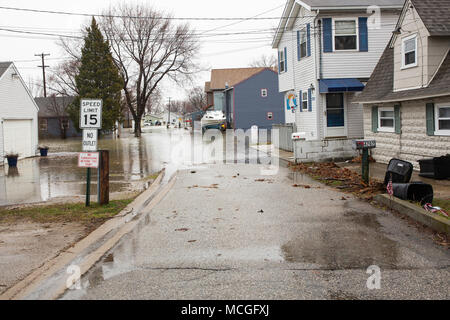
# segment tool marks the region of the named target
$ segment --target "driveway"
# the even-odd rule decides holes
[[[82,278],[82,290],[68,291],[62,299],[449,299],[449,250],[435,244],[429,236],[392,214],[347,195],[333,190],[299,174],[292,173],[286,168],[281,168],[275,176],[262,176],[259,164],[214,164],[180,171],[174,187],[162,202],[141,217],[141,226],[129,234]],[[374,265],[381,269],[381,289],[369,290],[367,286],[368,268]],[[294,189],[293,184],[301,186]]]

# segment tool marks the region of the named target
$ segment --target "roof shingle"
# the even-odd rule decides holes
[[[450,0],[411,0],[421,19],[425,25],[431,36],[450,36]]]
[[[417,99],[445,95],[450,95],[450,51],[447,55],[436,75],[431,82],[428,87],[424,88],[394,92],[393,91],[394,63],[394,49],[388,47],[383,54],[364,90],[355,100],[355,102],[364,103],[373,103],[392,102]]]
[[[261,67],[259,68],[241,68],[219,69],[215,69],[211,70],[211,77],[210,90],[221,90],[225,89],[227,84],[230,88],[231,87],[239,83],[266,69],[272,70],[274,69]]]

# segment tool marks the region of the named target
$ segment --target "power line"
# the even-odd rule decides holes
[[[79,16],[96,17],[119,18],[145,19],[168,20],[174,20],[197,21],[235,21],[258,20],[278,20],[284,17],[257,17],[259,16],[251,17],[214,17],[216,18],[208,17],[171,17],[167,16],[163,17],[153,16],[138,16],[116,15],[100,14],[86,13],[82,13],[62,11],[44,10],[25,8],[12,7],[8,7],[0,6],[0,9],[8,10],[29,12],[51,14],[66,15]],[[273,11],[274,9],[269,11]]]

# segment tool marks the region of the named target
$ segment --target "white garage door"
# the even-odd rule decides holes
[[[4,150],[5,154],[12,153],[18,153],[21,158],[27,157],[34,156],[34,152],[32,149],[32,120],[4,120],[3,127],[4,146]]]

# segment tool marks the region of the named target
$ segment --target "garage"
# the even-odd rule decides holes
[[[19,154],[19,158],[21,159],[35,156],[38,148],[38,107],[13,62],[0,62],[0,166],[7,160],[3,157],[8,154],[15,153]]]
[[[11,153],[15,153],[19,154],[19,157],[22,158],[30,157],[35,155],[35,151],[32,145],[32,120],[24,120],[4,120],[3,125],[3,136],[4,142],[3,142],[5,154]]]

